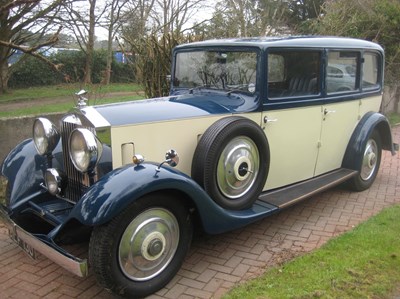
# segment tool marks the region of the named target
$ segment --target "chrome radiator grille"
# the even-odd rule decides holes
[[[89,179],[88,175],[80,172],[76,169],[70,159],[69,152],[69,137],[71,133],[74,129],[84,127],[80,123],[80,120],[73,115],[69,115],[61,120],[61,137],[62,141],[63,157],[64,169],[66,174],[68,178],[68,182],[67,187],[65,191],[64,197],[72,201],[77,202],[85,192],[90,185]],[[86,128],[90,130],[95,134],[95,128],[85,127]]]

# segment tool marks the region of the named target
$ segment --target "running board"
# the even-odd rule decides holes
[[[260,201],[279,207],[280,209],[285,208],[311,196],[331,188],[349,179],[357,174],[357,171],[343,168],[341,168],[331,172],[299,183],[261,194],[259,198]]]

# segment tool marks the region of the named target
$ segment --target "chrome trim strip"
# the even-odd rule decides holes
[[[82,109],[79,109],[75,111],[77,114],[81,114],[85,116],[86,120],[90,122],[90,126],[97,128],[95,129],[100,128],[109,127],[112,125],[92,106],[88,106]],[[89,124],[84,124],[85,120],[82,120],[84,126]]]
[[[1,206],[0,209],[0,217],[7,228],[14,231],[20,239],[40,253],[46,257],[67,270],[72,273],[80,277],[86,277],[88,274],[88,264],[87,259],[81,259],[67,253],[64,254],[56,249],[34,237],[34,236],[23,229],[11,220]]]
[[[98,137],[101,142],[106,144],[111,147],[111,124],[104,118],[102,114],[97,111],[95,107],[91,106],[88,106],[80,110],[76,108],[69,112],[76,115],[80,120],[82,122],[81,125],[88,128],[94,128],[93,133]]]

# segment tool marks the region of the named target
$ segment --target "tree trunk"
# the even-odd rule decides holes
[[[112,35],[110,31],[108,39],[109,38],[107,46],[107,58],[106,65],[105,76],[103,81],[105,85],[109,85],[110,84],[111,74],[112,61],[113,57],[112,44]]]
[[[104,84],[109,85],[110,83],[111,74],[111,70],[113,55],[113,51],[112,47],[113,41],[113,33],[114,17],[113,13],[111,13],[110,20],[110,24],[108,29],[108,33],[107,52],[107,58],[106,65],[105,76],[104,81],[103,79]]]
[[[86,56],[85,71],[84,83],[88,84],[92,83],[92,76],[91,78],[92,73],[93,57],[94,49],[95,27],[95,14],[96,0],[89,0],[90,6],[90,18],[89,22],[88,39],[86,52]]]
[[[0,94],[4,94],[8,92],[8,86],[9,74],[8,63],[7,59],[0,59]]]
[[[8,81],[10,76],[8,63],[8,59],[10,55],[11,51],[10,47],[0,46],[0,94],[8,93]],[[12,36],[12,31],[7,25],[7,21],[9,17],[9,10],[0,11],[0,38],[2,41],[9,42]]]

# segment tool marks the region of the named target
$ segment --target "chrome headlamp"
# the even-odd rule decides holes
[[[55,125],[49,120],[45,118],[38,118],[34,121],[33,130],[33,139],[35,147],[37,151],[40,155],[47,155],[51,153],[57,145],[60,139],[60,135]]]
[[[50,168],[46,170],[45,175],[45,183],[48,190],[50,194],[54,195],[58,195],[62,192],[66,185],[67,180],[65,174],[62,172],[58,170],[53,168]]]
[[[69,153],[71,160],[76,168],[78,170],[82,172],[88,172],[93,170],[99,161],[101,157],[103,149],[102,145],[98,138],[90,131],[84,128],[78,128],[73,131],[70,136],[69,141]]]

